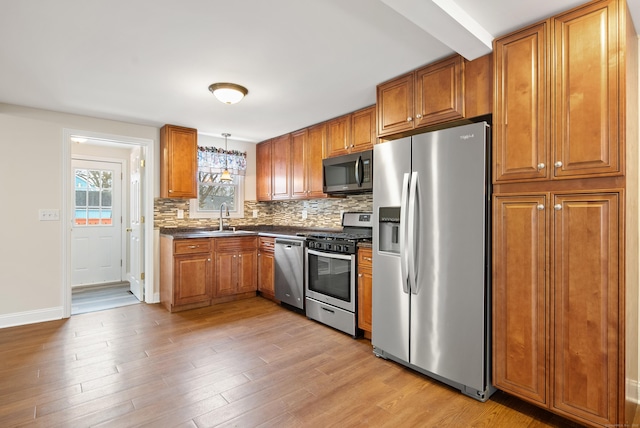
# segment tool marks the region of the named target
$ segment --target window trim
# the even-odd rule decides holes
[[[229,210],[229,217],[224,216],[223,218],[244,218],[244,203],[245,177],[241,175],[233,175],[235,181],[237,180],[236,184],[237,188],[236,197],[236,202],[237,208],[235,211]],[[213,211],[200,211],[198,198],[189,199],[189,218],[219,218],[219,210]],[[199,182],[198,184],[198,192],[199,190]]]

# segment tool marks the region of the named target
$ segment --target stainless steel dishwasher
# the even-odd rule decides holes
[[[275,238],[275,298],[283,302],[296,308],[304,310],[304,240],[281,238]]]

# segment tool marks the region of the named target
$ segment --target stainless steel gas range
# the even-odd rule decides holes
[[[370,212],[345,212],[342,221],[343,228],[342,232],[332,233],[312,233],[307,235],[305,274],[306,315],[310,318],[349,334],[354,337],[358,337],[357,316],[357,283],[356,279],[357,269],[357,243],[363,241],[372,241],[372,216]]]

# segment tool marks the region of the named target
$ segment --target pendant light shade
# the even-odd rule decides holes
[[[227,159],[228,161],[227,146],[227,138],[232,134],[226,133],[222,133],[222,135],[225,139],[225,168],[220,177],[220,181],[225,182],[231,182],[232,178],[230,173],[228,169],[228,164]]]
[[[244,96],[248,95],[248,90],[243,86],[231,83],[214,83],[209,86],[209,89],[214,95],[218,100],[226,104],[234,104],[242,100]]]

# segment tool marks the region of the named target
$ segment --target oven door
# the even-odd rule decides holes
[[[356,256],[323,252],[306,248],[306,265],[305,285],[306,297],[352,312],[356,311],[355,279],[356,267]]]

